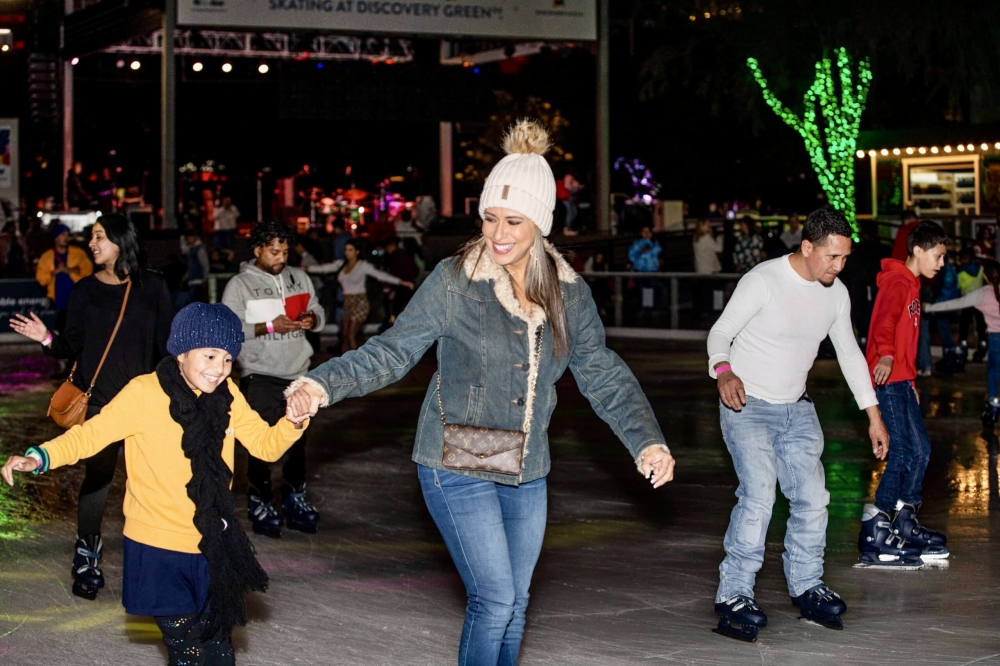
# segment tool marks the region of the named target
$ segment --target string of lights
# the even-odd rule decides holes
[[[942,153],[950,154],[954,151],[961,153],[976,153],[976,146],[972,143],[959,144],[953,148],[950,144],[942,147],[935,146],[925,147],[927,146],[899,148],[883,148],[879,150],[871,149],[866,152],[862,150],[856,151],[856,157],[860,159],[867,156],[874,158],[879,156],[886,157],[890,155],[896,156],[917,154],[922,155],[930,154],[935,155]],[[990,151],[991,147],[989,143],[983,142],[979,147],[980,151],[984,153]],[[992,149],[1000,151],[1000,141],[993,143]]]
[[[849,56],[845,47],[834,50],[841,93],[838,97],[832,59],[824,58],[815,64],[816,75],[803,100],[804,112],[801,118],[784,105],[769,88],[756,58],[748,58],[747,63],[757,83],[761,88],[766,103],[780,118],[803,138],[811,163],[829,203],[836,209],[842,211],[857,232],[854,175],[854,159],[861,118],[872,77],[869,61],[865,59],[858,61],[858,80],[855,85]],[[822,128],[819,121],[822,117]]]

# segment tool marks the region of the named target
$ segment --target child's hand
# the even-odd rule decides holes
[[[293,422],[298,422],[306,418],[314,416],[318,411],[325,396],[316,389],[307,384],[299,388],[293,393],[286,398],[286,413]]]
[[[884,385],[891,374],[893,363],[893,358],[886,356],[881,358],[873,370],[873,375],[876,385]]]
[[[11,456],[0,470],[0,474],[9,485],[13,486],[13,472],[16,471],[24,473],[29,473],[35,471],[38,467],[38,460],[32,457]]]

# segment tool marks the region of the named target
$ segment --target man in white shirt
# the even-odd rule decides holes
[[[821,342],[829,335],[837,351],[838,362],[860,408],[867,412],[873,452],[880,459],[886,459],[889,441],[865,360],[852,334],[848,289],[836,278],[851,251],[851,229],[841,212],[820,210],[809,215],[802,230],[802,244],[796,253],[761,263],[741,279],[730,301],[708,336],[709,374],[718,381],[722,431],[739,479],[738,498],[724,542],[726,556],[720,567],[720,583],[716,597],[716,612],[720,615],[719,633],[745,640],[756,640],[758,628],[766,625],[766,617],[754,601],[755,575],[763,563],[766,535],[778,481],[790,504],[783,558],[789,593],[804,618],[838,629],[847,606],[822,581],[829,499],[821,457],[825,442],[812,400],[806,395],[806,381]]]

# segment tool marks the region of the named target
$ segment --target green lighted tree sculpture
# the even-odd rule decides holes
[[[765,102],[783,121],[801,135],[820,184],[831,205],[845,215],[856,232],[855,208],[854,160],[860,121],[872,77],[870,66],[867,58],[858,62],[858,83],[854,83],[846,48],[837,48],[835,53],[841,93],[837,94],[831,58],[824,58],[815,65],[816,73],[814,81],[804,96],[804,113],[801,118],[781,103],[770,90],[756,59],[748,58],[747,63],[763,92]]]

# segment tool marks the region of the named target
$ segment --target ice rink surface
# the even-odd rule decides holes
[[[997,439],[978,425],[985,388],[985,365],[969,365],[966,374],[918,381],[933,451],[926,479],[922,523],[947,533],[952,554],[948,567],[909,572],[857,570],[856,540],[863,503],[873,496],[882,465],[872,457],[865,418],[857,409],[834,361],[818,361],[808,384],[826,434],[825,466],[831,499],[825,580],[849,604],[843,632],[801,622],[787,595],[780,561],[788,502],[779,496],[768,533],[766,563],[758,576],[756,595],[770,622],[754,645],[714,635],[713,599],[737,480],[719,429],[717,398],[701,345],[623,342],[612,344],[635,371],[651,401],[678,462],[676,481],[656,492],[636,472],[628,453],[590,408],[568,373],[558,385],[560,402],[549,429],[554,470],[549,477],[549,520],[544,548],[534,577],[521,665],[621,666],[639,664],[923,665],[1000,664],[1000,491],[997,486]],[[417,414],[435,363],[429,357],[401,382],[368,398],[346,401],[323,411],[309,430],[310,497],[322,514],[318,535],[287,532],[277,541],[253,535],[260,560],[272,579],[269,592],[251,598],[251,623],[236,633],[237,662],[243,666],[314,665],[453,665],[464,613],[464,589],[424,505],[410,455]],[[126,615],[120,604],[124,467],[121,463],[104,521],[106,587],[94,603],[73,596],[69,589],[80,467],[22,480],[14,491],[0,493],[0,664],[17,666],[165,664],[165,652],[152,619]],[[0,452],[5,456],[57,435],[60,430],[44,416],[54,368],[32,348],[0,350]],[[236,490],[240,507],[245,506],[245,456],[237,459]]]

